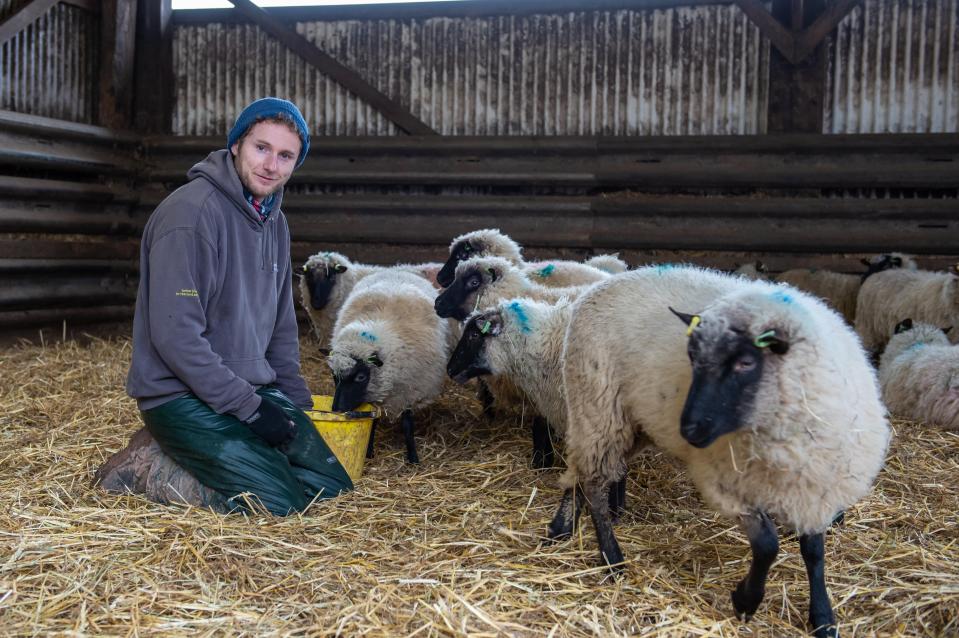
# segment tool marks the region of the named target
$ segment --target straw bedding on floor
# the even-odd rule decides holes
[[[450,387],[439,404],[422,416],[418,440],[422,466],[406,466],[399,430],[381,423],[375,457],[352,495],[315,504],[300,517],[223,516],[184,507],[157,506],[138,497],[105,495],[89,485],[94,470],[140,426],[135,404],[122,391],[131,342],[124,336],[57,343],[20,343],[0,348],[0,629],[4,635],[368,635],[372,636],[501,635],[787,636],[804,634],[809,591],[796,539],[782,537],[780,556],[771,573],[765,602],[748,625],[734,619],[728,594],[748,568],[749,548],[736,527],[706,509],[676,464],[659,454],[647,454],[633,466],[628,483],[628,512],[616,530],[629,563],[625,576],[612,581],[597,566],[597,546],[588,519],[571,541],[551,546],[542,538],[557,501],[556,472],[529,469],[530,443],[521,415],[485,424],[471,388]],[[874,492],[847,515],[845,524],[827,536],[827,581],[843,635],[959,635],[959,436],[896,420],[894,445]],[[304,367],[314,392],[331,391],[325,365],[304,337]]]

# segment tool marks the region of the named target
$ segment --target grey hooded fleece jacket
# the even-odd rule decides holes
[[[137,400],[140,410],[148,410],[191,392],[217,412],[247,419],[258,409],[261,400],[254,389],[272,383],[302,409],[312,408],[311,394],[300,374],[298,335],[292,296],[289,228],[280,208],[282,192],[277,193],[270,216],[263,223],[246,199],[229,150],[215,151],[188,172],[189,182],[168,196],[149,218],[141,242],[139,287],[134,320],[132,361],[125,389]]]

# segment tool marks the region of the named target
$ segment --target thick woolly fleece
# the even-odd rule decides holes
[[[896,325],[905,318],[942,327],[959,326],[959,276],[954,272],[936,272],[921,270],[896,269],[883,271],[870,276],[862,285],[857,301],[855,327],[866,349],[877,351],[883,347],[892,335]],[[950,334],[949,340],[955,344],[959,339],[959,327]]]
[[[304,410],[312,406],[311,394],[300,374],[299,345],[292,297],[289,229],[281,209],[282,191],[278,192],[274,213],[263,223],[247,202],[229,150],[218,150],[188,171],[189,182],[167,197],[151,215],[143,233],[140,256],[140,278],[133,329],[133,353],[126,388],[141,410],[149,410],[191,392],[218,413],[231,414],[244,421],[254,413],[260,402],[256,387],[274,385]]]
[[[939,327],[924,323],[917,323],[913,328],[892,336],[880,360],[879,377],[885,404],[894,415],[949,430],[959,430],[959,346],[950,344],[946,336]]]
[[[312,296],[306,277],[300,277],[299,286],[301,303],[307,314],[314,332],[322,347],[326,347],[332,336],[333,327],[339,311],[357,283],[364,278],[371,274],[384,271],[390,268],[411,272],[422,277],[436,287],[436,276],[442,265],[435,263],[411,264],[401,264],[389,267],[355,263],[341,253],[329,251],[313,254],[305,263],[302,269],[315,271],[317,275],[325,277],[338,266],[347,268],[342,272],[334,275],[334,282],[330,291],[326,306],[322,309],[313,309],[311,301]]]
[[[554,260],[531,262],[525,262],[522,256],[521,247],[512,239],[497,229],[481,229],[461,235],[453,239],[450,246],[451,256],[462,241],[468,241],[471,247],[470,258],[483,257],[499,257],[506,260],[538,284],[548,287],[562,287],[586,285],[608,278],[612,274],[625,271],[628,265],[615,255],[599,255],[583,263],[567,260]]]
[[[762,511],[800,535],[825,531],[836,514],[865,496],[882,464],[890,434],[875,375],[854,333],[835,312],[818,300],[792,288],[696,268],[663,266],[638,269],[595,285],[574,302],[563,357],[568,409],[567,451],[570,468],[563,480],[568,487],[578,480],[606,483],[621,477],[630,451],[645,433],[655,444],[686,462],[689,474],[706,501],[715,509],[736,521],[744,513]],[[731,331],[755,336],[773,328],[791,344],[784,356],[766,351],[762,376],[753,408],[738,430],[720,437],[705,449],[695,448],[681,437],[679,423],[691,381],[685,325],[670,313],[669,305],[685,313],[701,312],[701,339],[715,339]]]
[[[425,278],[407,271],[392,269],[372,274],[357,283],[341,310],[335,324],[328,364],[335,375],[344,375],[359,361],[367,360],[375,353],[384,365],[371,368],[365,401],[382,405],[388,413],[394,414],[430,403],[441,393],[446,376],[446,364],[456,337],[451,331],[449,322],[436,316],[433,306],[437,292]]]

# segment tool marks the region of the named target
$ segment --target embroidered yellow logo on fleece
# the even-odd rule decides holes
[[[197,289],[182,289],[176,292],[176,296],[187,297],[199,297]]]

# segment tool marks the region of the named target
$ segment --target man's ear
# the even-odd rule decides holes
[[[230,148],[231,154],[235,157],[238,155],[239,143],[240,142],[235,142]]]

